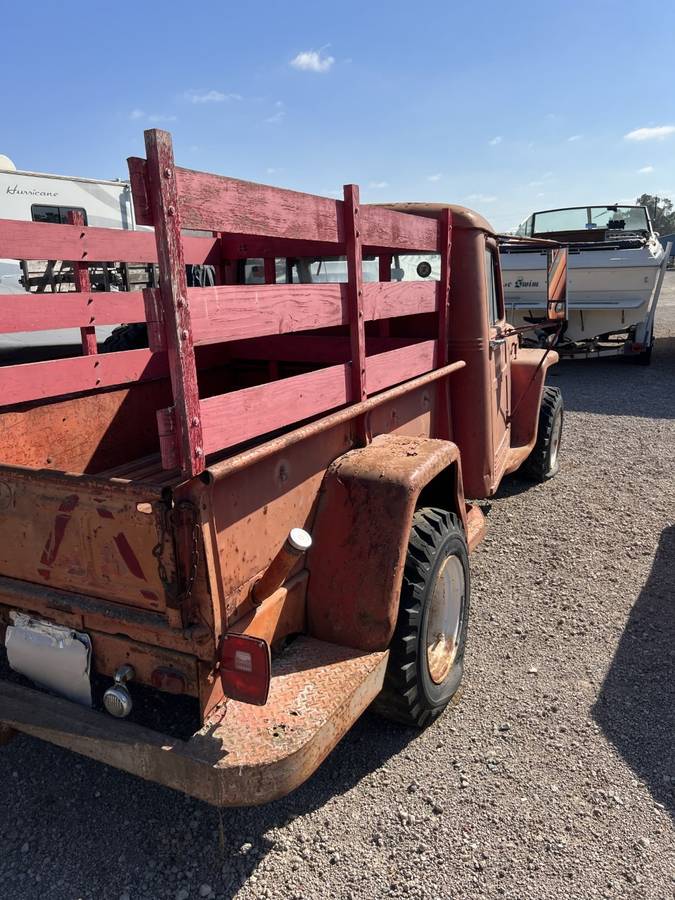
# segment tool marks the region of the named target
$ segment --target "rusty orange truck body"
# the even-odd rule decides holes
[[[76,292],[3,298],[0,331],[80,327],[82,356],[0,366],[0,742],[21,731],[219,805],[257,804],[282,796],[305,780],[370,703],[394,719],[421,726],[435,719],[458,689],[467,631],[470,589],[468,558],[485,531],[481,510],[464,499],[492,496],[504,475],[523,466],[543,480],[556,471],[562,407],[543,381],[556,352],[522,349],[505,322],[496,237],[486,220],[462,207],[362,207],[354,185],[337,201],[177,168],[168,133],[146,131],[147,159],[129,160],[136,218],[155,232],[123,233],[81,226],[0,221],[0,256],[21,259],[62,259],[74,263]],[[91,292],[86,265],[110,259],[159,264],[160,287],[136,293]],[[97,352],[95,328],[121,322],[147,322],[148,346],[104,354]],[[432,281],[391,281],[392,257],[404,253],[438,254],[441,277]],[[298,260],[345,257],[347,281],[313,283],[299,277]],[[213,265],[215,287],[187,288],[187,265]],[[265,284],[246,284],[245,260],[261,260]],[[377,259],[378,281],[364,281],[364,258]]]

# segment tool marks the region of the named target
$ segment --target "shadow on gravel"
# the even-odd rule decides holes
[[[662,534],[649,578],[632,609],[612,664],[593,710],[594,717],[604,733],[640,779],[646,783],[655,798],[675,819],[675,527],[670,525]]]
[[[200,884],[209,883],[218,897],[231,898],[250,878],[269,852],[285,853],[291,878],[294,856],[304,851],[318,853],[313,840],[321,826],[318,822],[303,824],[307,842],[298,845],[285,834],[282,843],[266,833],[323,806],[352,788],[412,742],[419,732],[395,726],[366,712],[309,781],[286,798],[259,808],[217,809],[167,789],[22,735],[0,750],[0,869],[5,895],[15,900],[34,900],[41,888],[34,881],[38,859],[49,861],[50,896],[117,900],[127,890],[132,898],[173,898],[181,887],[191,888],[189,897],[198,896]]]
[[[550,383],[562,388],[565,410],[607,415],[670,419],[675,417],[675,337],[662,337],[656,339],[650,366],[641,366],[620,357],[601,359],[577,360],[566,360],[551,370]]]

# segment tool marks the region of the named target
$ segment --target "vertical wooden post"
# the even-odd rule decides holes
[[[442,210],[440,221],[439,246],[440,260],[440,280],[438,284],[438,331],[436,361],[436,366],[440,368],[446,365],[448,361],[448,310],[450,299],[451,258],[452,232],[452,219],[451,212],[447,207]],[[438,380],[437,396],[439,432],[439,437],[449,439],[451,435],[451,421],[448,376]]]
[[[73,271],[75,287],[76,292],[90,293],[91,287],[88,267],[87,262],[79,261],[73,261]],[[93,355],[97,353],[97,346],[96,335],[94,326],[84,326],[80,328],[83,355]],[[69,224],[82,228],[84,227],[84,218],[82,212],[77,210],[71,210],[68,214],[68,220]],[[81,232],[81,237],[84,238],[84,232]]]
[[[265,257],[263,261],[264,263],[264,278],[265,284],[276,284],[276,257]],[[268,363],[268,372],[270,380],[277,380],[279,377],[279,365],[277,360],[270,360]]]
[[[378,260],[378,278],[380,282],[391,282],[391,277],[392,253],[380,253]],[[378,336],[387,338],[390,334],[390,324],[389,319],[381,319],[377,321]]]
[[[362,402],[367,397],[365,335],[363,305],[363,282],[362,245],[360,229],[359,190],[357,185],[344,185],[344,217],[346,240],[346,252],[348,276],[347,288],[350,330],[351,354],[351,403]]]
[[[166,340],[174,403],[173,412],[173,431],[180,468],[185,477],[193,477],[205,469],[196,366],[190,314],[187,298],[187,281],[181,235],[181,226],[173,151],[170,133],[157,129],[145,130],[149,197],[158,254],[160,277],[160,294],[166,331]],[[166,424],[166,411],[159,411],[158,418],[161,433]]]

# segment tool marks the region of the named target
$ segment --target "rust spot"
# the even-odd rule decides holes
[[[49,580],[51,573],[49,569],[38,569],[38,574],[44,578],[45,580]]]
[[[130,572],[137,578],[147,581],[139,562],[135,554],[126,537],[122,532],[114,537],[115,543],[122,557]]]
[[[158,602],[159,600],[158,596],[155,592],[148,590],[143,589],[140,592],[144,598],[149,599],[147,600]]]
[[[113,513],[109,510],[104,507],[97,507],[97,511],[100,517],[110,519],[114,518]]]
[[[52,566],[56,560],[70,517],[69,513],[73,511],[79,502],[79,495],[69,495],[63,499],[59,507],[59,512],[56,516],[54,522],[54,526],[48,537],[40,560],[43,565],[48,566]]]

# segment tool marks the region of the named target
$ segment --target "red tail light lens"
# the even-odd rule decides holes
[[[220,677],[224,694],[231,699],[256,705],[264,705],[268,697],[271,678],[271,657],[269,645],[264,640],[246,635],[228,633],[222,636],[220,648]]]

